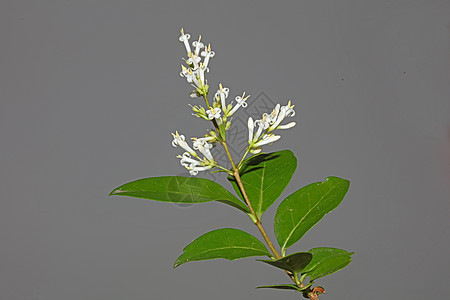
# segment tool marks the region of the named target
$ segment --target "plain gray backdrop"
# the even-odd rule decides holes
[[[209,203],[187,207],[123,197],[106,197],[112,189],[124,183],[142,177],[186,174],[175,157],[181,150],[171,147],[171,133],[178,129],[188,137],[204,134],[209,124],[192,116],[188,105],[202,102],[188,97],[191,87],[178,75],[185,51],[178,39],[181,26],[195,38],[200,34],[216,53],[210,64],[209,82],[214,90],[219,82],[232,89],[230,99],[244,91],[284,104],[290,99],[295,103],[297,127],[283,133],[282,139],[264,151],[292,149],[299,159],[298,169],[283,197],[305,185],[333,175],[351,180],[351,189],[340,207],[324,218],[291,251],[300,251],[323,245],[357,251],[349,267],[317,282],[329,292],[320,299],[421,299],[430,293],[441,299],[449,298],[450,160],[450,1],[411,1],[207,1],[35,1],[3,0],[0,4],[0,193],[0,299],[14,300],[275,299],[298,299],[298,295],[287,291],[255,290],[258,285],[289,282],[287,277],[278,270],[249,258],[231,262],[223,260],[189,263],[174,270],[171,265],[187,243],[207,231],[223,227],[239,227],[260,237],[247,216],[221,204]],[[262,218],[271,237],[275,205]]]

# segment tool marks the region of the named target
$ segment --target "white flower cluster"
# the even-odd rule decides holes
[[[178,146],[186,151],[182,155],[178,155],[177,158],[180,158],[181,165],[188,169],[191,175],[197,175],[199,171],[205,171],[210,169],[216,165],[214,158],[211,154],[210,149],[214,146],[211,144],[215,141],[215,137],[211,136],[200,138],[193,138],[193,150],[185,140],[185,135],[179,135],[177,131],[174,135],[172,132],[173,137],[172,146],[176,147]],[[195,150],[197,150],[205,157],[201,158],[199,157]]]
[[[180,31],[181,35],[178,40],[184,44],[188,58],[185,60],[187,67],[182,64],[181,69],[180,76],[185,78],[194,87],[194,91],[189,95],[193,98],[198,97],[207,96],[209,92],[209,86],[205,77],[205,72],[209,72],[208,66],[210,59],[215,56],[215,52],[211,50],[210,44],[207,46],[201,42],[201,36],[197,39],[199,40],[192,42],[193,52],[190,43],[189,45],[190,34],[184,32],[183,27]],[[212,108],[206,110],[201,107],[193,107],[196,116],[209,120],[216,119],[218,124],[222,123],[221,119],[221,112],[226,117],[233,115],[239,107],[246,107],[247,105],[246,101],[249,96],[242,95],[235,98],[237,104],[233,107],[231,104],[227,105],[225,101],[229,93],[229,89],[224,87],[220,84],[218,89],[214,97],[215,102]],[[202,57],[204,58],[202,63]]]
[[[199,36],[198,40],[193,42],[192,45],[195,49],[193,53],[191,50],[191,47],[189,43],[190,34],[186,33],[181,28],[181,36],[179,37],[179,41],[184,43],[186,50],[188,58],[186,59],[186,63],[188,67],[181,65],[182,69],[179,76],[185,77],[190,84],[195,88],[193,92],[189,95],[194,98],[196,97],[207,96],[209,87],[205,78],[205,72],[209,72],[208,66],[210,58],[214,57],[215,53],[216,52],[212,51],[210,45],[206,46],[201,41],[201,36]],[[203,63],[201,60],[201,56],[204,57]],[[204,50],[200,52],[201,48]]]
[[[197,40],[192,43],[192,49],[189,42],[190,34],[186,33],[181,29],[181,35],[178,40],[184,44],[188,58],[185,61],[187,66],[182,65],[181,68],[180,76],[185,78],[194,87],[194,91],[189,95],[192,97],[203,97],[206,103],[207,108],[200,106],[191,106],[195,116],[213,122],[215,130],[205,137],[199,138],[193,138],[193,147],[191,148],[185,140],[184,135],[179,135],[177,131],[173,136],[172,146],[176,147],[179,146],[186,151],[182,155],[178,155],[181,164],[188,169],[191,175],[197,175],[199,171],[204,171],[216,167],[225,171],[230,171],[218,165],[211,154],[210,150],[213,146],[214,142],[224,143],[226,134],[231,125],[231,119],[228,119],[241,107],[247,108],[246,100],[250,97],[244,93],[240,96],[235,96],[235,104],[232,102],[227,104],[227,99],[231,90],[220,83],[211,104],[208,101],[209,86],[205,77],[205,72],[209,72],[208,64],[210,60],[215,54],[210,45],[206,46],[201,40],[201,35]],[[281,123],[286,117],[293,117],[295,113],[290,101],[287,105],[283,106],[277,104],[274,110],[269,114],[265,113],[260,120],[255,121],[250,117],[248,121],[249,135],[249,146],[245,152],[244,157],[249,153],[258,153],[262,151],[262,146],[276,141],[281,137],[272,133],[275,129],[286,129],[294,127],[296,123],[292,122],[282,126]],[[197,154],[196,150],[203,156],[202,158]]]
[[[282,136],[276,135],[271,132],[277,129],[288,129],[293,127],[297,124],[295,122],[291,122],[285,125],[280,125],[283,120],[287,117],[291,117],[295,116],[295,112],[293,109],[294,105],[289,101],[286,106],[281,106],[278,103],[271,114],[264,113],[261,119],[254,121],[251,117],[248,119],[249,139],[248,138],[250,153],[258,153],[262,151],[262,146],[276,141]],[[256,133],[254,132],[256,127],[257,127]]]

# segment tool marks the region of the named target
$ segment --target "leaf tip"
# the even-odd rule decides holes
[[[189,261],[189,259],[183,258],[184,252],[182,255],[177,258],[173,265],[173,267],[174,269],[183,264]]]
[[[114,190],[110,192],[108,196],[113,196],[118,194],[122,192],[123,191],[119,188],[115,189]]]
[[[348,180],[340,177],[334,176],[330,176],[326,178],[325,181],[340,181],[345,182],[349,184],[351,182]]]
[[[183,262],[182,262],[178,259],[174,262],[173,266],[173,270],[174,269],[181,265]]]

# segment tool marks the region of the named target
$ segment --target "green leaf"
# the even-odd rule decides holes
[[[174,265],[174,268],[186,262],[222,258],[230,260],[253,256],[271,256],[266,247],[255,237],[241,230],[230,228],[225,228],[212,231],[205,234],[196,239],[182,250],[185,252],[177,259]]]
[[[272,285],[260,286],[256,288],[269,288],[278,289],[289,290],[302,291],[296,285],[292,284],[280,284],[276,285]]]
[[[274,231],[283,254],[286,248],[290,247],[299,240],[309,230],[317,223],[328,213],[337,207],[342,201],[349,188],[349,181],[335,177],[329,177],[323,182],[313,183],[298,190],[286,198],[279,206],[275,216]]]
[[[213,181],[203,178],[174,176],[167,176],[163,177],[153,177],[141,179],[127,183],[113,190],[110,195],[128,196],[133,197],[159,201],[177,203],[190,204],[214,201],[218,201],[232,206],[239,209],[245,213],[249,213],[247,206],[222,186]]]
[[[299,252],[274,260],[259,260],[261,261],[281,269],[289,271],[296,276],[302,271],[304,267],[308,265],[312,259],[313,255],[308,252]]]
[[[348,252],[344,250],[335,248],[323,247],[315,248],[307,251],[312,254],[313,259],[311,261],[303,270],[303,275],[310,276],[310,281],[313,281],[317,279],[328,275],[338,271],[342,269],[348,265],[351,261],[351,256],[355,252]]]
[[[259,218],[272,205],[285,189],[292,177],[297,166],[297,160],[293,153],[287,150],[265,154],[255,155],[244,161],[240,170],[240,175],[245,189],[253,208]],[[230,176],[228,178],[237,193],[243,199],[241,192],[234,177]]]

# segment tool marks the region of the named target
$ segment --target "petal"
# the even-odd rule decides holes
[[[296,124],[296,122],[291,122],[289,123],[284,125],[280,125],[275,129],[289,129],[295,126]]]
[[[253,121],[252,117],[249,117],[248,122],[249,136],[249,140],[248,138],[249,145],[252,142],[253,138],[254,125],[254,121]]]

